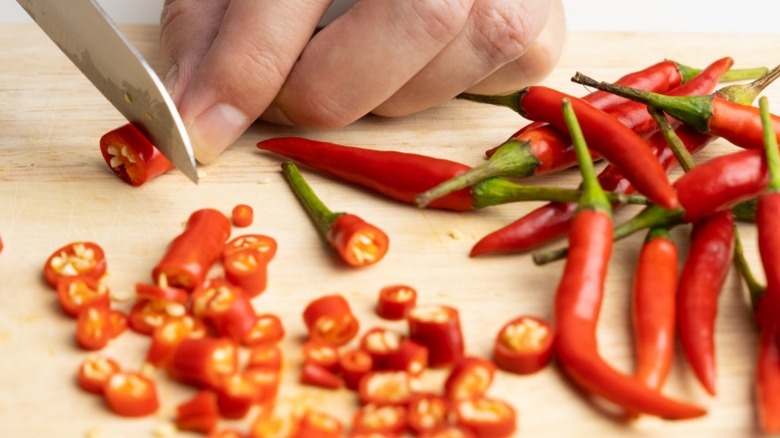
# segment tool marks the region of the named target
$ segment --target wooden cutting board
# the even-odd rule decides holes
[[[168,242],[179,233],[190,212],[209,206],[227,212],[237,203],[249,203],[256,211],[256,223],[244,231],[271,235],[279,241],[279,252],[270,266],[268,290],[253,302],[259,311],[280,314],[288,334],[283,343],[286,370],[279,398],[284,402],[317,405],[348,423],[357,403],[354,395],[346,391],[325,391],[296,384],[300,342],[305,333],[300,314],[306,302],[322,294],[341,293],[347,296],[365,328],[380,325],[406,331],[404,324],[379,321],[372,309],[380,287],[404,282],[418,289],[421,303],[448,303],[460,308],[468,354],[489,356],[494,335],[503,323],[522,313],[550,317],[553,295],[563,264],[535,267],[529,255],[469,259],[468,251],[479,238],[540,204],[534,203],[508,205],[467,214],[422,210],[383,199],[320,174],[303,170],[313,187],[333,209],[355,212],[384,229],[392,238],[391,250],[379,265],[358,271],[339,264],[322,244],[280,175],[278,157],[256,151],[255,142],[272,136],[298,135],[347,144],[428,154],[472,164],[480,163],[485,149],[499,143],[526,122],[509,110],[456,101],[399,120],[369,117],[343,129],[317,132],[257,123],[214,164],[201,167],[202,182],[196,186],[174,171],[138,189],[124,184],[109,172],[98,151],[98,137],[125,121],[34,25],[1,25],[0,36],[0,230],[5,245],[0,262],[0,437],[58,436],[146,437],[171,420],[175,405],[193,392],[160,375],[161,411],[153,417],[133,421],[111,415],[98,398],[82,393],[74,383],[75,371],[86,355],[74,345],[74,322],[59,313],[55,295],[45,287],[41,277],[42,264],[53,250],[73,240],[92,240],[103,246],[108,257],[109,285],[118,295],[132,293],[135,282],[146,281]],[[553,365],[533,376],[521,377],[499,372],[489,394],[510,401],[519,412],[519,436],[582,436],[650,433],[655,436],[744,436],[756,433],[753,383],[756,331],[744,301],[745,288],[732,271],[721,294],[717,326],[718,396],[706,396],[679,355],[664,392],[706,406],[710,412],[701,419],[676,423],[646,417],[627,424],[584,398]],[[561,62],[544,84],[578,95],[586,91],[568,79],[577,70],[607,81],[666,58],[701,67],[722,56],[733,56],[738,67],[776,64],[780,35],[571,33]],[[619,369],[631,371],[633,351],[628,310],[632,272],[642,236],[637,236],[615,245],[598,335],[602,354]],[[140,367],[148,340],[128,332],[105,350],[128,368]],[[126,27],[128,36],[158,70],[162,65],[157,49],[157,27]],[[753,226],[740,225],[750,261],[761,276]],[[580,177],[573,171],[532,181],[536,183],[576,187]],[[703,160],[735,148],[724,141],[716,141],[696,159]],[[672,233],[684,254],[689,229],[683,226]],[[771,86],[765,93],[780,103],[780,86]],[[434,372],[427,379],[434,388],[443,375]],[[636,209],[625,208],[616,220],[626,220]],[[116,304],[126,310],[130,302]]]

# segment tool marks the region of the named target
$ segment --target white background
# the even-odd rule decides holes
[[[567,13],[568,28],[572,30],[704,32],[771,33],[779,33],[780,0],[651,0],[647,1],[629,0],[563,0]],[[115,20],[121,23],[157,23],[163,0],[97,0]],[[26,22],[30,19],[14,0],[0,0],[0,22]]]

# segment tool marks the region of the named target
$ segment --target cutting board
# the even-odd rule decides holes
[[[139,188],[129,187],[111,174],[99,154],[98,138],[125,121],[37,28],[31,25],[0,25],[0,234],[6,246],[0,255],[0,431],[2,437],[60,436],[146,437],[167,426],[177,404],[194,392],[160,375],[161,411],[150,418],[130,420],[113,416],[98,398],[82,393],[73,382],[76,371],[86,354],[74,345],[74,322],[59,312],[55,295],[45,286],[41,276],[43,263],[53,250],[73,240],[97,241],[107,254],[110,289],[118,296],[132,294],[135,282],[150,280],[150,271],[191,212],[208,206],[226,212],[240,202],[254,207],[256,220],[250,228],[241,231],[275,236],[280,249],[269,267],[269,288],[252,302],[259,311],[276,313],[283,319],[287,334],[282,346],[286,358],[281,403],[317,405],[348,423],[358,402],[350,391],[329,391],[298,385],[299,345],[306,333],[300,316],[306,302],[324,294],[341,293],[348,299],[365,329],[378,325],[405,331],[405,324],[383,322],[372,311],[380,287],[403,282],[418,289],[420,304],[451,304],[460,310],[468,355],[489,356],[494,335],[502,324],[521,313],[550,318],[552,298],[564,264],[536,267],[528,254],[470,259],[467,254],[476,240],[536,207],[538,203],[511,204],[470,213],[423,210],[394,202],[304,168],[308,181],[333,209],[356,213],[385,230],[393,243],[384,261],[367,269],[351,269],[338,262],[322,243],[281,176],[279,157],[256,150],[255,143],[270,136],[295,135],[352,145],[420,153],[475,164],[482,162],[484,150],[499,143],[527,121],[508,110],[456,100],[408,117],[392,119],[369,116],[345,128],[331,131],[314,131],[256,123],[216,163],[201,167],[201,184],[195,185],[178,172],[171,172]],[[706,396],[679,353],[664,393],[707,406],[706,417],[677,423],[645,417],[628,423],[582,395],[553,365],[532,376],[521,377],[499,372],[489,394],[509,401],[519,411],[519,436],[576,436],[648,434],[658,436],[744,436],[756,433],[753,383],[756,331],[744,299],[745,287],[732,271],[721,293],[717,321],[718,395]],[[577,69],[599,79],[610,80],[666,58],[701,67],[722,56],[733,56],[738,67],[776,64],[780,35],[570,33],[561,63],[543,84],[580,96],[587,91],[568,80]],[[634,236],[614,246],[598,334],[602,356],[622,371],[632,371],[633,349],[628,311],[632,274],[642,236]],[[140,368],[148,339],[127,332],[104,351],[128,368]],[[159,71],[162,67],[155,26],[125,27],[128,36]],[[536,184],[576,187],[580,178],[575,170],[531,181]],[[761,276],[753,225],[740,225],[749,260]],[[697,156],[699,161],[733,150],[734,146],[721,139]],[[672,234],[684,255],[689,230],[682,226]],[[765,93],[780,102],[780,86],[771,86]],[[624,208],[615,219],[622,222],[638,209]],[[441,382],[442,372],[428,376],[432,388]],[[115,304],[127,310],[130,301]]]

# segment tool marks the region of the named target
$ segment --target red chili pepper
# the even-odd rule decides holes
[[[99,306],[110,307],[110,297],[107,285],[98,279],[82,276],[70,276],[68,277],[62,277],[57,284],[57,288],[58,300],[61,308],[68,316],[75,317],[79,314],[82,309],[92,306]]]
[[[674,350],[675,316],[675,299],[678,277],[677,273],[678,261],[677,248],[670,238],[667,229],[660,228],[650,231],[641,249],[637,263],[633,283],[632,312],[636,349],[635,377],[651,388],[661,389],[671,368]]]
[[[304,437],[321,438],[338,438],[342,437],[344,428],[341,422],[335,417],[329,414],[319,411],[308,411],[301,417],[297,435],[297,437],[304,438]]]
[[[230,235],[231,227],[230,219],[216,209],[201,209],[191,214],[188,220],[184,231],[173,240],[160,261],[153,269],[152,277],[158,284],[162,275],[166,276],[168,284],[190,290],[194,289],[204,281],[209,270],[214,263],[220,256],[226,241]]]
[[[244,418],[249,412],[258,399],[259,389],[256,382],[249,373],[236,373],[225,377],[217,389],[217,403],[221,416],[228,419],[237,419]]]
[[[226,258],[235,252],[241,251],[245,249],[253,249],[265,256],[266,263],[273,259],[277,250],[277,244],[276,240],[269,236],[257,234],[243,234],[235,237],[225,244],[222,254],[223,259]]]
[[[276,398],[280,384],[281,378],[279,369],[254,367],[243,370],[243,372],[254,384],[258,390],[256,401],[259,405],[265,405],[273,403]]]
[[[756,384],[755,388],[760,428],[763,433],[773,434],[780,431],[780,334],[775,327],[762,327],[760,335],[757,361],[756,366]]]
[[[303,363],[299,380],[302,384],[314,386],[327,389],[338,389],[344,386],[344,382],[342,378],[332,370],[313,362],[309,361]]]
[[[505,371],[517,374],[532,374],[544,368],[550,361],[552,354],[554,339],[554,331],[548,322],[540,318],[531,316],[520,316],[506,323],[499,331],[494,341],[493,360],[496,366]]]
[[[429,431],[425,431],[419,434],[417,438],[475,438],[475,435],[471,432],[459,426],[451,424],[444,425],[439,428]]]
[[[139,186],[152,179],[174,168],[173,164],[132,124],[128,123],[103,135],[100,140],[100,150],[104,159],[114,173],[122,180],[133,186]]]
[[[407,339],[402,339],[398,348],[387,359],[385,365],[388,370],[403,371],[414,377],[419,376],[428,366],[428,348],[414,341]]]
[[[455,401],[483,396],[492,384],[496,365],[491,361],[475,357],[464,357],[453,366],[445,381],[444,390],[446,397],[450,400]]]
[[[77,379],[78,385],[85,391],[96,394],[102,394],[104,386],[111,376],[121,370],[120,365],[113,359],[100,355],[91,355],[84,360],[79,368]]]
[[[246,249],[239,251],[234,251],[228,256],[223,259],[223,266],[226,279],[232,283],[242,288],[245,293],[250,297],[255,297],[260,295],[267,287],[267,263],[265,255],[253,249]]]
[[[252,303],[242,289],[220,278],[212,278],[196,288],[192,295],[192,311],[195,316],[204,320],[218,335],[227,337],[239,343],[256,324],[257,316]]]
[[[249,354],[246,364],[246,369],[254,369],[252,368],[280,371],[282,366],[282,352],[278,345],[259,345],[257,346],[250,347]]]
[[[158,410],[159,406],[156,385],[152,380],[140,373],[120,371],[111,376],[104,387],[103,394],[106,401],[110,409],[115,413],[121,416],[130,417],[138,417],[150,415]]]
[[[140,300],[135,303],[130,311],[128,319],[128,324],[132,330],[140,334],[148,335],[152,335],[154,331],[168,320],[174,318],[185,316],[187,314],[187,310],[184,304],[172,301],[158,300]]]
[[[315,340],[320,340],[337,345],[344,345],[356,336],[360,326],[347,301],[340,295],[325,295],[310,302],[304,310],[303,318],[308,330],[310,339]]]
[[[106,346],[111,339],[110,312],[107,306],[103,305],[96,305],[87,307],[81,310],[77,316],[76,335],[76,339],[79,346],[85,350],[100,350]]]
[[[220,412],[217,403],[217,397],[213,390],[201,390],[191,398],[177,405],[176,412],[176,425],[179,430],[196,432],[203,434],[209,434],[215,430],[218,424],[220,417]]]
[[[182,304],[186,304],[189,302],[190,296],[189,292],[184,289],[167,285],[167,280],[165,276],[162,276],[158,279],[162,282],[158,284],[138,283],[135,285],[136,296],[139,301],[147,300],[173,302]]]
[[[308,340],[302,346],[302,354],[304,362],[310,362],[318,365],[328,370],[335,372],[339,366],[339,354],[337,348],[332,344],[319,341]]]
[[[455,403],[453,408],[456,425],[473,433],[475,437],[482,437],[501,438],[513,436],[517,428],[517,415],[513,407],[508,403],[498,399],[485,397],[476,397],[462,400]]]
[[[408,322],[410,339],[428,348],[428,365],[435,368],[454,364],[462,358],[464,353],[464,342],[460,324],[459,314],[456,308],[444,305],[429,305],[425,306],[417,306],[409,312]]]
[[[388,361],[399,351],[403,338],[401,334],[394,330],[382,327],[373,327],[365,332],[360,340],[360,348],[370,354],[372,359],[374,369],[381,370],[388,369]]]
[[[253,222],[253,215],[254,211],[252,207],[248,205],[244,204],[238,204],[232,209],[231,214],[231,219],[234,226],[242,228],[250,226]]]
[[[380,406],[372,404],[367,404],[360,407],[354,415],[352,423],[352,434],[367,433],[395,434],[400,436],[406,427],[407,419],[406,409],[401,406],[394,406],[388,405]]]
[[[185,338],[180,341],[172,356],[167,369],[172,376],[182,381],[216,389],[226,376],[232,375],[237,370],[237,348],[234,342],[226,338],[215,338],[206,336],[201,338]]]
[[[249,347],[265,346],[277,343],[283,339],[285,335],[285,330],[280,318],[276,315],[272,314],[261,314],[256,317],[255,324],[246,332],[241,341],[242,345]]]
[[[370,404],[380,406],[390,405],[397,406],[405,406],[409,401],[413,392],[412,391],[410,375],[403,371],[372,371],[365,375],[360,381],[358,391],[360,401],[365,404]]]
[[[156,366],[167,367],[170,359],[181,341],[187,338],[201,338],[207,336],[206,328],[204,324],[201,320],[188,315],[179,317],[169,318],[160,326],[154,330],[149,348],[146,357],[146,361]]]
[[[89,277],[98,280],[105,274],[107,266],[104,251],[98,244],[91,242],[72,242],[54,251],[45,262],[43,273],[50,286],[56,289],[59,279],[64,277],[79,276]]]
[[[284,162],[282,166],[283,172],[291,187],[309,215],[321,235],[349,266],[360,267],[372,265],[384,258],[389,246],[389,238],[383,231],[353,214],[340,212],[333,212],[321,201],[303,178],[295,164],[291,162]]]
[[[447,425],[450,411],[449,400],[441,395],[428,393],[416,393],[412,395],[407,408],[407,419],[409,428],[416,434],[420,434],[424,432],[429,432],[437,430]]]
[[[369,372],[373,369],[373,361],[371,355],[363,349],[353,349],[341,354],[339,358],[339,369],[345,384],[348,389],[354,390],[358,389],[360,380]]]
[[[262,414],[257,416],[250,426],[248,434],[248,438],[266,438],[289,437],[296,437],[300,423],[297,417],[293,415],[280,416],[275,414],[263,415]]]
[[[596,179],[591,160],[573,112],[565,100],[564,111],[567,122],[570,126],[583,178],[583,195],[578,212],[573,218],[569,234],[569,252],[563,274],[556,291],[554,310],[556,331],[555,350],[556,358],[567,375],[585,391],[604,398],[633,413],[644,413],[666,418],[683,419],[702,415],[706,412],[699,407],[670,399],[651,389],[632,377],[619,372],[609,365],[599,354],[596,333],[599,311],[603,295],[603,288],[612,248],[612,230],[611,207]]]
[[[417,293],[415,289],[406,285],[390,285],[382,288],[379,293],[376,308],[376,312],[379,317],[389,320],[400,320],[405,318],[408,311],[416,305]]]
[[[114,309],[109,309],[109,328],[111,340],[116,338],[126,331],[128,324],[128,316],[122,311]]]

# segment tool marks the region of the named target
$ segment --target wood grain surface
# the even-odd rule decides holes
[[[522,313],[550,318],[553,295],[563,264],[534,267],[529,254],[471,259],[466,254],[479,238],[536,207],[537,203],[507,205],[467,214],[421,210],[381,198],[304,168],[308,180],[331,208],[356,213],[384,229],[393,241],[384,261],[363,271],[345,268],[325,248],[281,176],[278,157],[257,151],[255,144],[266,137],[298,135],[347,144],[428,154],[472,164],[480,163],[485,149],[499,143],[527,121],[508,110],[456,101],[401,119],[368,117],[342,129],[318,132],[256,123],[214,164],[201,167],[202,181],[196,186],[179,172],[171,172],[142,187],[133,189],[112,175],[98,152],[98,138],[124,121],[121,116],[34,25],[2,25],[0,31],[0,231],[6,247],[0,255],[0,437],[82,437],[148,437],[171,420],[175,405],[194,392],[160,375],[159,382],[163,406],[158,415],[134,421],[116,417],[95,397],[81,392],[73,381],[78,366],[86,355],[74,345],[74,322],[60,313],[55,295],[42,282],[42,264],[53,250],[74,240],[92,240],[103,246],[108,257],[109,285],[118,295],[132,293],[135,282],[149,280],[151,269],[192,211],[209,206],[227,212],[237,203],[247,203],[255,208],[256,222],[246,230],[275,236],[280,248],[269,268],[269,288],[253,301],[257,310],[281,315],[288,333],[284,341],[285,371],[280,397],[283,403],[317,405],[348,423],[358,401],[349,391],[326,391],[298,385],[299,346],[305,330],[300,316],[305,302],[323,294],[342,293],[349,299],[364,328],[380,325],[405,331],[403,323],[383,323],[372,311],[378,290],[385,285],[404,282],[418,289],[421,303],[450,303],[460,309],[468,354],[488,356],[495,333],[504,322]],[[678,353],[665,393],[702,404],[710,410],[704,418],[675,423],[646,417],[627,423],[579,393],[554,365],[529,378],[499,373],[489,394],[511,401],[519,413],[519,436],[748,436],[756,434],[753,383],[756,331],[744,301],[745,289],[732,270],[721,294],[717,325],[717,397],[707,397]],[[568,80],[576,70],[607,81],[666,58],[701,67],[723,56],[733,56],[737,67],[772,66],[779,61],[780,35],[571,33],[561,62],[544,84],[578,95],[587,91]],[[599,328],[600,352],[624,372],[633,369],[633,353],[628,306],[632,272],[642,236],[635,236],[615,246]],[[129,369],[141,366],[148,339],[128,332],[105,350]],[[156,26],[125,27],[128,36],[159,72],[165,67],[158,52]],[[580,183],[577,171],[569,171],[532,182],[573,187]],[[761,275],[752,225],[741,225],[749,260]],[[735,148],[721,139],[697,156],[699,161]],[[688,228],[680,227],[672,235],[685,253]],[[433,388],[441,382],[442,372],[432,372],[424,381]],[[769,87],[765,93],[780,103],[780,85]],[[623,221],[637,209],[625,208],[616,217]]]

